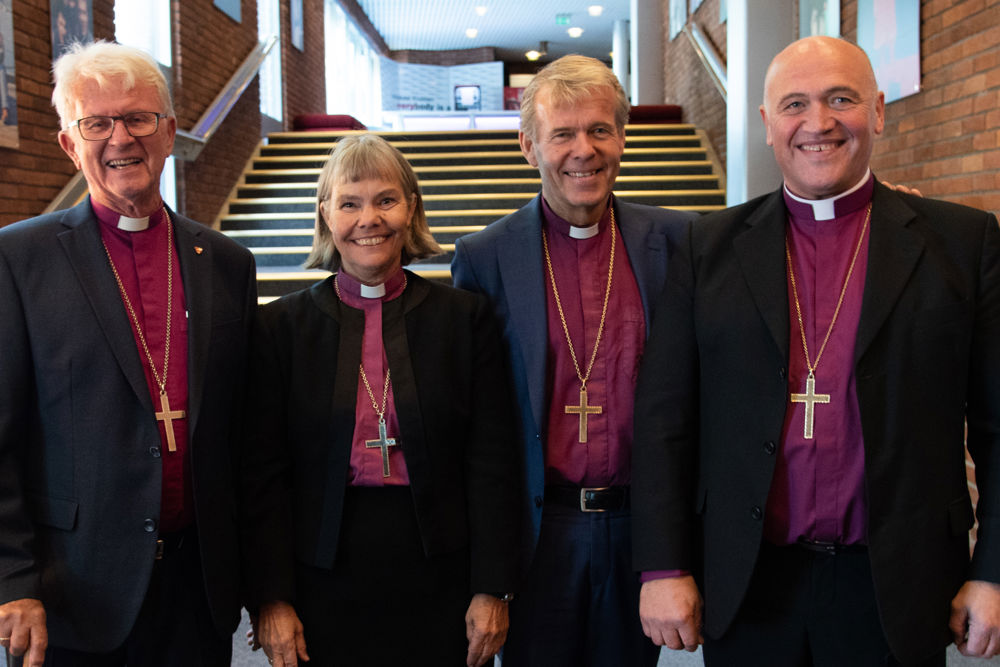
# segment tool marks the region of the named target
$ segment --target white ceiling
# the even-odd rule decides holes
[[[523,52],[538,48],[539,41],[548,41],[548,55],[543,62],[570,53],[578,53],[608,60],[611,49],[614,20],[629,18],[629,0],[357,0],[372,24],[392,50],[450,50],[489,46],[498,48],[498,57],[508,61],[523,57]],[[599,4],[605,8],[599,18],[588,15],[588,5]],[[576,39],[569,37],[566,29],[574,25],[584,29],[582,36]],[[570,25],[556,25],[556,14],[571,14]],[[478,28],[478,35],[470,40],[465,34],[467,28]],[[486,6],[488,11],[482,16],[477,15],[476,6]]]

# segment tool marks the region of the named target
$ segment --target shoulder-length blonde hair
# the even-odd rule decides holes
[[[312,250],[305,263],[305,268],[321,268],[336,272],[341,267],[341,256],[334,243],[333,236],[324,219],[323,209],[337,184],[372,179],[385,180],[399,185],[408,204],[412,202],[411,224],[403,247],[401,261],[404,266],[415,260],[440,254],[442,250],[430,233],[416,175],[408,162],[400,152],[379,136],[371,134],[349,135],[339,141],[332,151],[322,170],[318,181],[315,226]]]

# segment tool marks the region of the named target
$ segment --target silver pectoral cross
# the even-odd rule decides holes
[[[814,415],[814,404],[819,403],[826,404],[830,403],[830,394],[815,394],[815,377],[812,371],[810,371],[806,381],[806,393],[802,394],[791,394],[790,399],[792,403],[805,403],[804,433],[803,434],[804,439],[813,439]]]
[[[365,447],[373,449],[377,448],[381,449],[383,468],[383,477],[386,478],[390,476],[389,457],[389,447],[398,445],[396,438],[388,438],[385,419],[380,417],[378,424],[379,438],[372,440],[365,440]]]

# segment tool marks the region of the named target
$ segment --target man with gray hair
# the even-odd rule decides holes
[[[235,438],[249,327],[256,300],[254,261],[248,252],[218,233],[167,209],[159,192],[160,175],[173,146],[176,122],[165,79],[154,61],[142,51],[102,42],[74,46],[55,63],[53,100],[61,121],[59,144],[85,176],[91,195],[77,206],[0,229],[0,550],[0,645],[29,665],[228,665],[240,608],[236,512],[233,484]]]
[[[564,56],[542,69],[525,90],[521,108],[520,145],[526,160],[541,171],[542,193],[522,209],[458,241],[452,268],[455,285],[488,295],[503,326],[511,385],[515,390],[525,491],[522,501],[524,588],[510,605],[510,628],[503,654],[504,666],[656,665],[658,650],[643,637],[637,613],[639,581],[631,566],[630,473],[634,380],[652,315],[652,305],[663,284],[670,250],[685,234],[694,215],[624,202],[612,194],[624,150],[629,104],[617,79],[603,62],[581,56]]]

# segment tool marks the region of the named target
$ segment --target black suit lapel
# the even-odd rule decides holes
[[[202,405],[204,381],[204,370],[207,366],[212,326],[212,300],[213,296],[212,273],[212,246],[201,238],[201,226],[174,215],[174,222],[176,251],[180,265],[188,314],[188,433],[194,434]]]
[[[924,248],[924,239],[907,227],[916,214],[899,197],[877,182],[873,195],[869,247],[865,287],[861,314],[855,346],[855,363],[859,360],[871,344],[895,305],[915,268]]]
[[[107,255],[102,243],[98,221],[92,214],[88,200],[71,210],[63,221],[69,228],[58,235],[83,291],[91,305],[97,320],[122,371],[142,405],[152,412],[153,406],[129,318],[121,299],[120,292],[110,267]]]
[[[733,246],[748,287],[757,307],[784,359],[788,359],[788,333],[789,329],[785,247],[787,214],[780,189],[768,198],[746,221],[748,229],[734,239]]]

